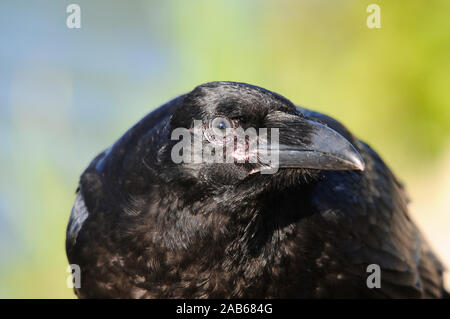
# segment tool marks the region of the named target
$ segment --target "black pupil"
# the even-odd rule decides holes
[[[222,122],[219,122],[218,127],[221,131],[222,130],[226,129],[226,123],[224,121],[220,121]]]

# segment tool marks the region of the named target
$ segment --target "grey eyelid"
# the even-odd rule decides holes
[[[232,121],[226,117],[222,116],[219,116],[214,118],[209,121],[209,128],[213,129],[213,123],[218,120],[223,120],[228,124],[227,128],[232,128],[234,126]]]

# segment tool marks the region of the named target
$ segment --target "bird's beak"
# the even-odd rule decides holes
[[[276,146],[272,141],[270,148],[273,156],[273,150],[278,156],[278,168],[301,168],[325,170],[364,170],[365,164],[360,154],[356,149],[349,141],[336,131],[321,123],[304,118],[294,120],[291,118],[280,127],[279,132],[279,142]]]

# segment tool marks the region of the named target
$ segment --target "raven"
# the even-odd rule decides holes
[[[66,248],[69,263],[79,265],[81,272],[81,286],[73,288],[79,298],[438,298],[444,296],[443,279],[444,268],[408,214],[408,200],[404,188],[374,150],[352,135],[342,124],[330,117],[295,105],[280,95],[259,87],[237,82],[211,82],[199,86],[189,93],[176,98],[151,112],[129,130],[114,144],[95,158],[81,176],[76,198],[67,229]],[[207,130],[225,133],[217,138],[202,139],[201,146],[223,142],[232,130],[254,128],[278,129],[278,142],[269,145],[271,152],[277,145],[278,169],[269,174],[263,172],[272,166],[258,157],[253,163],[245,156],[230,162],[192,161],[174,162],[172,151],[178,141],[172,135],[180,127],[193,134],[194,120]],[[378,285],[370,285],[371,267],[378,268]],[[228,147],[235,156],[237,147]],[[249,139],[243,143],[248,149]]]

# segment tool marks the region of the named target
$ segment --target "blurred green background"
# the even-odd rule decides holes
[[[66,24],[66,8],[72,1],[47,1],[1,0],[0,8],[0,298],[75,297],[66,285],[65,229],[80,174],[96,154],[112,143],[128,128],[155,107],[201,83],[217,80],[245,81],[278,92],[294,102],[332,115],[375,148],[409,189],[412,214],[444,261],[450,265],[450,63],[450,1],[362,1],[255,1],[100,1],[76,0],[81,8],[81,29],[67,29]],[[371,2],[381,6],[381,30],[366,27],[367,7]]]

